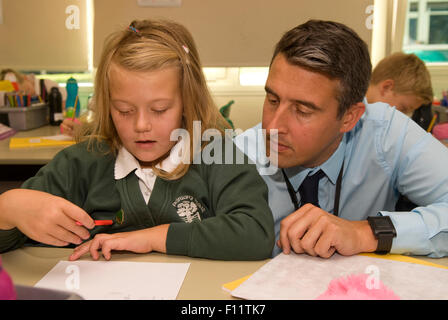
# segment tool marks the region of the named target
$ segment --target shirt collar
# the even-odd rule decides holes
[[[114,173],[114,178],[117,180],[125,178],[128,175],[135,170],[140,170],[142,169],[138,161],[126,148],[122,146],[119,151],[115,162]],[[156,168],[163,170],[169,173],[173,171],[181,161],[177,162],[172,159],[174,158],[169,156],[161,162],[156,165]],[[182,147],[182,142],[178,142],[171,150],[170,155],[174,152],[179,152]]]
[[[345,133],[338,147],[328,160],[321,165],[317,167],[311,168],[306,168],[299,166],[284,169],[287,176],[289,178],[294,190],[298,190],[300,186],[305,178],[309,173],[314,174],[320,169],[323,171],[333,185],[335,185],[343,162],[345,153],[346,145],[346,136]]]
[[[325,173],[331,182],[332,184],[336,184],[339,173],[344,160],[346,145],[346,136],[345,133],[337,149],[333,154],[325,163],[321,165],[321,168]]]

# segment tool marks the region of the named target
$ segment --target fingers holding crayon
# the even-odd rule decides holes
[[[79,244],[84,240],[89,239],[91,233],[87,230],[94,227],[93,219],[81,208],[62,198],[41,191],[24,189],[16,189],[5,192],[2,196],[2,201],[4,198],[4,211],[8,212],[11,207],[16,208],[14,215],[8,215],[8,219],[5,219],[3,228],[9,229],[16,227],[24,234],[33,240],[47,244],[57,246],[65,246],[69,244]],[[77,221],[81,222],[83,226],[77,225]],[[27,198],[27,202],[22,200]]]
[[[65,134],[73,137],[74,135],[75,130],[81,123],[78,119],[74,118],[75,119],[69,118],[65,118],[61,124],[60,127],[61,134]]]

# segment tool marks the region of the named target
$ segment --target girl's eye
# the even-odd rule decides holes
[[[120,115],[126,116],[124,115],[130,115],[133,110],[130,108],[124,105],[116,104],[112,104],[112,108]]]
[[[158,110],[156,109],[151,110],[156,114],[159,115],[163,114],[166,110],[167,109],[162,109]]]
[[[131,111],[125,110],[118,110],[118,113],[123,116],[126,116],[131,114]]]

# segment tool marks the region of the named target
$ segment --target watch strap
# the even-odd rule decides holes
[[[386,254],[390,252],[392,246],[393,238],[396,237],[396,231],[391,220],[389,216],[377,216],[375,217],[368,217],[367,219],[375,237],[378,241],[377,249],[376,249],[375,253],[380,254]]]

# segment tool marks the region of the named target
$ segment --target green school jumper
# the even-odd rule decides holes
[[[138,178],[133,171],[122,179],[114,180],[115,157],[110,153],[105,155],[102,151],[108,148],[105,144],[95,147],[93,151],[87,151],[87,143],[83,142],[66,148],[57,154],[54,159],[23,184],[22,188],[44,191],[64,198],[82,208],[95,219],[115,219],[115,213],[122,208],[124,212],[124,220],[122,224],[115,223],[111,226],[97,226],[90,231],[92,237],[98,233],[111,233],[131,231],[151,227],[162,224],[170,224],[166,242],[167,253],[187,256],[226,260],[252,260],[270,258],[274,243],[274,229],[273,218],[267,200],[267,187],[254,166],[245,159],[245,164],[192,164],[187,172],[182,178],[170,181],[157,177],[148,204],[146,204],[138,184]],[[16,228],[9,230],[0,230],[0,253],[20,247],[31,241]],[[239,152],[234,146],[234,153]]]

